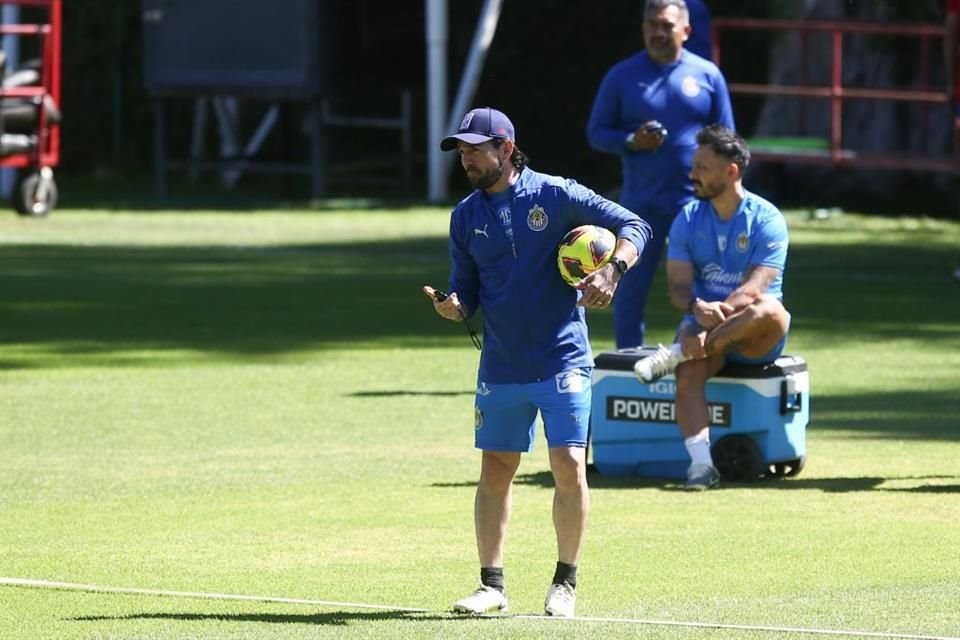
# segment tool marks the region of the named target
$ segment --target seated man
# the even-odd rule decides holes
[[[782,353],[791,319],[782,302],[782,276],[786,261],[788,238],[785,219],[776,206],[743,188],[742,177],[751,155],[742,137],[718,124],[700,130],[690,175],[696,199],[685,206],[673,222],[669,236],[667,272],[670,303],[684,314],[677,331],[676,342],[635,363],[635,375],[646,384],[676,371],[676,416],[692,461],[687,473],[686,489],[703,490],[716,485],[720,479],[710,453],[706,382],[727,363],[770,363]]]

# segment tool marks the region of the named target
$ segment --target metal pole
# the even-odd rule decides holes
[[[401,129],[403,164],[403,187],[405,192],[409,193],[411,185],[413,154],[413,144],[411,132],[412,124],[412,98],[410,90],[406,89],[401,93]]]
[[[427,118],[428,198],[429,202],[439,202],[447,199],[446,172],[444,166],[444,158],[439,148],[440,142],[445,135],[447,90],[447,67],[446,60],[448,29],[447,0],[425,0],[426,21],[427,77]]]
[[[469,110],[478,84],[486,56],[495,34],[502,6],[502,0],[485,0],[481,14],[479,18],[467,62],[447,125],[447,130],[452,131],[456,130],[464,113]],[[448,176],[453,163],[448,161],[444,165],[444,179]]]
[[[154,180],[156,197],[161,200],[165,200],[168,194],[167,185],[166,167],[165,122],[164,104],[162,97],[157,96],[153,99],[154,115]]]
[[[843,55],[842,50],[843,32],[836,28],[832,33],[832,70],[831,93],[831,156],[835,165],[840,162],[842,155],[842,130],[843,74]]]
[[[326,151],[324,125],[321,110],[319,97],[314,97],[309,104],[308,116],[310,123],[310,149],[311,171],[311,198],[316,203],[325,196],[327,183],[325,172],[327,168],[326,163]]]

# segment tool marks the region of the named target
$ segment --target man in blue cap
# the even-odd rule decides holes
[[[441,141],[443,151],[456,150],[468,180],[475,190],[458,204],[451,214],[449,246],[452,266],[447,294],[423,286],[439,315],[451,321],[465,320],[482,308],[484,340],[480,357],[474,415],[475,446],[482,451],[481,471],[476,494],[474,512],[480,571],[480,587],[454,605],[454,612],[476,614],[506,610],[503,545],[512,502],[512,483],[523,453],[532,449],[538,412],[543,423],[555,485],[553,519],[558,545],[558,560],[545,603],[546,614],[569,617],[575,614],[577,564],[589,509],[585,451],[591,403],[591,369],[593,364],[584,310],[609,306],[621,276],[636,260],[650,236],[650,229],[636,215],[572,180],[536,172],[527,166],[527,157],[516,145],[514,126],[504,112],[485,106],[466,113],[457,132]],[[587,223],[612,230],[619,238],[611,261],[573,287],[566,284],[557,267],[557,249],[565,233]]]

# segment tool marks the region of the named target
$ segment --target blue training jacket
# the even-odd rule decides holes
[[[479,307],[483,314],[483,341],[478,380],[495,384],[531,383],[545,379],[567,369],[593,366],[584,309],[576,305],[581,293],[563,281],[557,267],[558,246],[566,232],[585,223],[601,226],[630,241],[641,251],[651,236],[650,227],[631,212],[574,181],[524,168],[517,182],[509,189],[514,243],[510,242],[484,190],[477,190],[458,203],[451,215],[450,234],[451,275],[450,286],[471,316]]]
[[[674,216],[683,204],[693,199],[693,188],[688,176],[696,146],[696,134],[702,127],[718,123],[730,129],[734,128],[731,102],[725,78],[713,63],[684,49],[678,62],[665,65],[652,61],[645,50],[615,64],[601,82],[588,122],[587,135],[591,146],[598,150],[621,156],[624,182],[621,203],[632,211],[639,212],[652,208],[657,214]],[[624,147],[627,136],[648,120],[657,120],[668,129],[667,138],[656,151],[629,151]]]

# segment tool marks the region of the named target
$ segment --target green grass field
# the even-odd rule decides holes
[[[737,628],[750,626],[874,632],[901,636],[960,636],[960,287],[950,276],[960,251],[960,224],[846,215],[812,222],[801,211],[790,215],[792,242],[785,288],[794,321],[789,351],[806,357],[813,386],[806,469],[796,478],[724,487],[698,496],[686,494],[672,481],[592,476],[593,509],[579,577],[579,621],[524,617],[461,619],[445,613],[478,579],[471,510],[480,454],[472,449],[473,394],[477,356],[462,327],[437,318],[419,286],[446,286],[447,209],[197,212],[57,211],[46,221],[0,216],[0,577],[131,588],[328,601],[322,605],[0,585],[0,639],[359,638],[641,638],[646,639],[809,638],[809,632]],[[512,614],[539,614],[556,557],[550,510],[552,489],[543,439],[521,465],[507,550],[507,579]],[[651,301],[652,341],[669,340],[676,318],[660,294]],[[612,323],[608,312],[590,312],[595,351],[612,349]]]

